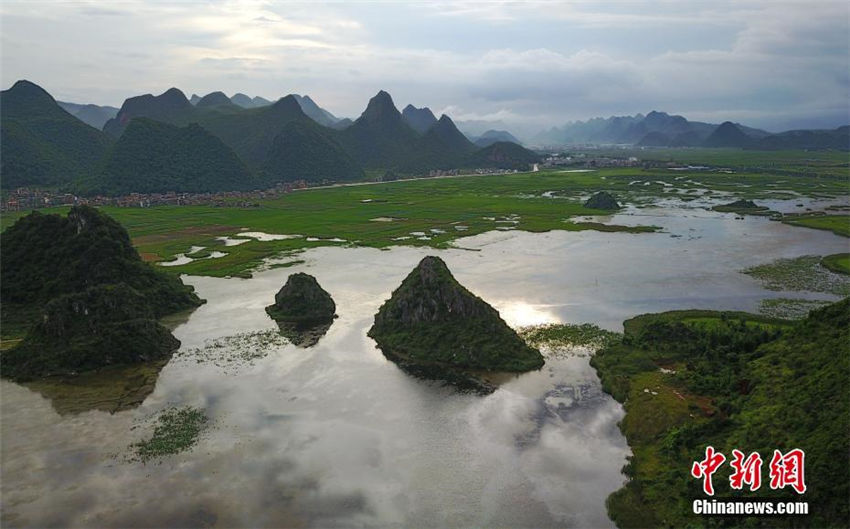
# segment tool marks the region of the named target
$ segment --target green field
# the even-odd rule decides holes
[[[850,253],[840,253],[824,256],[821,260],[821,264],[831,271],[844,274],[850,274]]]
[[[170,260],[194,246],[215,250],[228,254],[224,257],[198,260],[185,265],[168,268],[171,272],[215,276],[247,276],[268,257],[285,256],[312,246],[351,245],[381,248],[399,244],[446,248],[457,238],[502,228],[513,228],[533,232],[554,230],[653,231],[654,227],[618,227],[570,218],[605,213],[584,208],[581,201],[593,192],[606,189],[627,205],[650,206],[659,196],[685,199],[710,196],[717,191],[733,192],[737,198],[756,199],[848,195],[847,179],[830,176],[781,176],[764,173],[731,173],[700,171],[671,171],[667,169],[616,168],[587,172],[571,172],[567,169],[504,175],[489,175],[413,180],[388,183],[320,188],[294,192],[272,200],[259,201],[259,207],[165,206],[141,209],[108,207],[102,209],[126,227],[143,257],[149,261]],[[254,240],[237,246],[226,246],[215,237],[237,235],[241,230],[303,236],[299,238],[263,242]],[[821,221],[797,218],[792,223],[809,226],[814,222],[830,222],[840,227],[842,222],[838,216]],[[3,229],[25,213],[15,212],[2,215]],[[422,241],[410,232],[422,232],[430,239]]]
[[[821,215],[817,216],[810,216],[790,219],[783,221],[792,225],[831,231],[837,235],[850,237],[850,215]]]

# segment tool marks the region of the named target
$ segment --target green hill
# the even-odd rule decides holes
[[[752,138],[748,136],[734,123],[727,121],[717,127],[703,142],[703,146],[708,147],[723,147],[742,148],[751,146],[754,143]]]
[[[195,115],[195,108],[186,97],[184,93],[176,88],[172,88],[158,96],[147,94],[127,99],[123,104],[117,116],[107,122],[104,126],[104,132],[114,138],[118,138],[129,124],[132,119],[139,117],[144,117],[159,121],[175,124],[188,124]]]
[[[348,181],[362,179],[365,175],[359,166],[327,132],[328,131],[310,120],[300,119],[286,123],[273,142],[263,169],[263,180],[271,182],[304,180],[314,180],[319,178],[337,181]]]
[[[368,333],[387,357],[402,364],[477,369],[489,371],[526,371],[543,367],[544,360],[540,352],[526,344],[501,318],[498,312],[487,303],[464,288],[453,276],[443,261],[439,257],[427,256],[413,270],[380,308]]]
[[[3,307],[2,318],[4,327],[9,318],[33,308],[38,309],[57,296],[81,292],[87,288],[103,284],[125,283],[140,293],[150,302],[157,317],[195,306],[200,303],[192,288],[183,285],[179,278],[167,274],[142,261],[132,244],[126,230],[114,220],[98,210],[87,206],[78,206],[72,208],[66,217],[52,214],[48,215],[34,212],[22,218],[0,234],[0,301]]]
[[[31,82],[22,80],[15,83],[10,89],[0,92],[0,170],[3,188],[14,188],[24,186],[51,186],[68,183],[75,178],[92,172],[111,142],[103,133],[79,120],[61,108],[47,92]]]
[[[83,180],[80,185],[81,191],[91,194],[119,195],[134,192],[146,193],[169,192],[214,192],[236,190],[250,190],[258,187],[258,182],[234,152],[219,139],[196,124],[180,127],[143,118],[135,118],[108,153],[102,171],[93,178]]]
[[[634,454],[623,470],[630,481],[607,499],[610,516],[619,527],[845,527],[850,515],[850,491],[848,478],[850,460],[850,298],[815,311],[798,324],[744,313],[725,313],[710,311],[678,311],[640,316],[626,321],[623,341],[597,352],[590,363],[598,370],[604,389],[625,405],[626,414],[620,425]],[[704,496],[700,481],[690,477],[692,462],[701,460],[708,444],[731,459],[732,449],[759,453],[765,461],[760,491],[733,491],[729,486],[730,465],[724,465],[713,477],[718,497],[810,502],[810,515],[720,518],[693,515],[690,503]],[[775,449],[786,451],[796,447],[804,450],[807,491],[803,497],[789,489],[771,490],[767,485],[768,463]]]
[[[511,142],[496,142],[475,152],[471,157],[470,162],[470,166],[479,167],[493,167],[510,169],[527,170],[531,164],[535,163],[540,161],[540,156],[533,152],[521,146]]]

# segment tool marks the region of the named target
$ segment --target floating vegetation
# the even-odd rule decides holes
[[[777,291],[804,291],[828,293],[840,296],[850,295],[850,278],[831,272],[820,265],[821,256],[803,256],[789,259],[779,259],[770,263],[745,269],[742,272],[761,281],[765,289]]]
[[[583,324],[547,324],[522,328],[518,332],[523,339],[532,346],[556,348],[561,347],[587,347],[595,350],[619,342],[622,337],[620,333],[609,331],[592,324],[585,323]]]
[[[786,319],[801,319],[806,317],[810,311],[830,304],[832,302],[820,300],[799,299],[785,298],[762,299],[758,313],[772,317]]]
[[[175,354],[174,359],[180,361],[189,361],[193,360],[198,364],[206,363],[214,365],[226,371],[253,364],[256,360],[266,357],[271,350],[286,345],[288,341],[275,330],[255,331],[206,341],[203,347],[189,349]]]
[[[203,410],[188,406],[179,408],[175,407],[168,407],[160,413],[152,435],[149,439],[134,443],[130,447],[132,454],[128,460],[145,463],[185,451],[193,447],[197,442],[201,433],[209,421]]]

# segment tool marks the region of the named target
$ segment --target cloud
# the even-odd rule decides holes
[[[719,0],[711,3],[653,2],[606,3],[562,2],[343,3],[281,3],[262,0],[223,0],[205,3],[169,3],[128,0],[112,4],[105,10],[96,2],[58,3],[47,11],[29,2],[0,4],[3,86],[9,86],[18,78],[31,78],[62,99],[118,105],[126,97],[178,85],[187,92],[242,92],[274,99],[289,92],[306,93],[336,114],[356,117],[376,90],[387,89],[401,107],[408,102],[457,112],[456,119],[478,120],[487,115],[519,127],[552,126],[571,119],[660,109],[692,116],[715,116],[765,127],[784,126],[809,114],[837,124],[848,117],[848,6],[841,2],[780,2]]]

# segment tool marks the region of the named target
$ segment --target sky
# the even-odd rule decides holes
[[[570,121],[659,110],[713,123],[729,120],[774,131],[796,128],[827,128],[850,123],[850,3],[845,1],[715,0],[479,2],[404,2],[400,1],[288,2],[257,0],[221,0],[172,2],[135,0],[91,1],[3,0],[0,4],[0,74],[4,90],[21,78],[40,84],[58,100],[119,106],[125,98],[146,93],[160,94],[174,85],[189,95],[221,90],[230,95],[239,92],[274,100],[289,93],[306,94],[335,115],[356,118],[377,90],[388,90],[399,109],[409,103],[451,116],[469,127],[499,125],[523,136]]]

